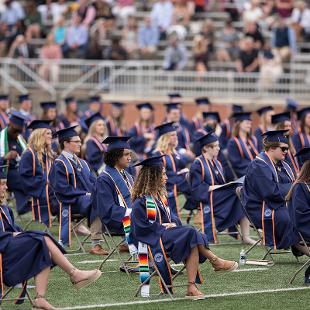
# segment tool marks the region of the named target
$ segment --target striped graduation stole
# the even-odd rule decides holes
[[[247,158],[252,161],[255,157],[255,155],[258,155],[257,146],[257,144],[253,137],[249,138],[246,143],[240,138],[235,137],[233,138],[238,148],[240,154],[242,158]],[[252,149],[252,151],[250,150],[249,145]],[[254,156],[253,154],[254,152]]]
[[[301,148],[308,147],[310,146],[310,137],[308,135],[301,131],[300,127],[298,130],[299,137],[301,144]]]
[[[100,142],[96,137],[91,137],[90,140],[91,140],[95,143],[98,148],[102,153],[106,151],[106,149],[105,145]]]

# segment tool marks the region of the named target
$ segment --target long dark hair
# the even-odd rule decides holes
[[[291,199],[294,188],[296,184],[303,183],[309,183],[310,181],[310,160],[307,160],[303,165],[297,178],[293,184],[291,188],[286,197],[286,199],[287,201]]]
[[[162,183],[163,171],[164,167],[153,167],[143,166],[139,172],[134,184],[131,195],[132,201],[136,200],[139,197],[146,195],[151,195],[157,197],[167,196],[165,185],[164,187]]]

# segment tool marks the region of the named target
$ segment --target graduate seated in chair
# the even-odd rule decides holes
[[[310,221],[310,147],[302,149],[296,154],[302,164],[302,169],[301,167],[300,173],[287,196],[289,203],[288,209],[290,213],[294,228],[300,233],[305,241],[308,245],[307,249],[304,244],[296,244],[292,249],[294,254],[299,255],[294,249],[294,247],[301,252],[300,255],[305,254],[305,255],[309,256],[310,250],[310,229],[309,225]],[[305,282],[310,285],[310,266],[305,275]]]
[[[78,134],[74,129],[78,126],[74,126],[63,129],[56,132],[62,152],[55,160],[50,172],[49,179],[50,184],[55,193],[60,203],[60,240],[63,245],[70,246],[71,226],[71,215],[76,214],[84,216],[89,219],[91,210],[91,194],[95,181],[95,177],[91,171],[86,161],[82,160],[77,156],[80,152],[81,148],[81,140]],[[102,230],[100,218],[94,218],[90,226],[92,246],[89,254],[100,255],[106,255],[109,253],[103,249],[100,244],[102,237]]]
[[[191,167],[190,172],[190,181],[192,196],[195,200],[201,215],[202,227],[202,231],[207,235],[209,242],[217,242],[216,230],[221,231],[240,223],[243,241],[245,244],[253,244],[257,241],[251,239],[249,235],[249,221],[245,216],[240,202],[236,194],[237,183],[231,185],[216,189],[218,186],[226,184],[223,168],[221,164],[217,159],[220,149],[219,140],[217,136],[214,132],[209,132],[201,137],[196,141],[199,145],[202,155],[196,158]]]
[[[26,150],[22,154],[19,166],[19,170],[20,182],[23,187],[26,198],[31,196],[33,220],[43,223],[48,227],[51,227],[52,223],[52,213],[56,214],[59,207],[53,193],[48,184],[48,177],[55,155],[52,149],[52,131],[50,125],[52,121],[37,120],[33,120],[27,129],[32,129]]]
[[[54,266],[59,266],[64,272],[68,274],[74,286],[78,288],[83,288],[96,281],[101,275],[100,270],[83,271],[76,268],[70,263],[64,255],[65,251],[49,234],[38,231],[22,231],[15,223],[12,210],[5,204],[7,187],[6,182],[6,176],[0,166],[0,255],[2,266],[0,264],[0,294],[3,290],[3,285],[10,287],[15,286],[20,283],[23,283],[23,292],[26,286],[26,281],[34,277],[36,294],[33,304],[33,309],[52,310],[56,310],[45,298],[47,287],[49,273]]]
[[[102,142],[108,145],[107,150],[104,156],[104,161],[106,165],[104,170],[97,179],[92,196],[92,204],[91,221],[98,217],[101,219],[102,223],[104,223],[110,232],[126,236],[127,244],[122,244],[119,249],[121,252],[125,252],[129,250],[131,254],[136,254],[136,249],[131,240],[130,225],[131,201],[130,194],[133,184],[133,180],[130,174],[125,170],[129,165],[131,161],[131,153],[130,146],[128,143],[129,137],[109,136]]]
[[[203,298],[204,296],[195,285],[197,279],[198,267],[199,263],[204,263],[208,258],[215,271],[230,271],[235,270],[238,266],[237,262],[224,260],[218,257],[209,249],[206,235],[200,232],[191,226],[183,226],[177,216],[171,212],[167,202],[167,196],[166,185],[167,179],[166,170],[163,165],[162,156],[153,156],[135,165],[142,166],[134,185],[132,192],[133,210],[131,216],[133,236],[139,243],[139,250],[142,244],[146,244],[154,258],[154,262],[159,270],[164,279],[168,282],[171,280],[171,273],[169,264],[166,258],[169,257],[176,263],[185,262],[187,271],[188,282],[187,291],[187,296],[193,298]]]
[[[264,137],[263,142],[264,151],[259,154],[250,164],[247,171],[242,192],[242,202],[249,216],[257,228],[262,229],[263,239],[264,244],[273,249],[287,249],[298,242],[298,238],[293,230],[293,224],[286,206],[285,198],[289,191],[295,179],[293,171],[288,164],[284,161],[288,148],[288,139],[286,130],[278,130],[274,131],[269,131],[263,134]]]

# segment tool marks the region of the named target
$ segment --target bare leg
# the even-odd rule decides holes
[[[210,261],[214,269],[214,271],[231,271],[235,270],[238,266],[238,264],[234,261],[225,260],[218,257],[209,249],[202,245],[198,245],[198,249],[200,254],[202,255]]]
[[[198,247],[193,247],[190,254],[186,261],[186,267],[188,282],[187,294],[191,296],[201,295],[202,294],[197,288],[195,285],[195,281],[198,269],[199,261],[199,256]]]
[[[96,270],[86,271],[80,270],[75,268],[63,254],[59,249],[49,237],[45,237],[45,239],[46,243],[51,255],[52,261],[57,265],[66,273],[70,276],[72,281],[74,282],[78,282],[87,279],[92,276],[93,276]]]
[[[242,236],[242,240],[244,244],[252,245],[256,243],[256,241],[251,238],[250,237],[250,224],[249,220],[245,217],[243,217],[240,221],[240,225]]]

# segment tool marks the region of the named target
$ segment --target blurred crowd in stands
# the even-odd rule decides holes
[[[300,51],[309,51],[310,39],[310,10],[308,1],[280,0],[161,0],[156,1],[138,0],[100,0],[56,1],[48,0],[44,1],[26,0],[22,1],[0,0],[0,57],[13,57],[21,60],[25,58],[40,58],[45,60],[69,58],[121,60],[136,59],[154,59],[163,61],[163,70],[179,70],[188,69],[204,72],[210,70],[209,63],[215,61],[231,63],[235,64],[233,69],[239,72],[259,72],[268,79],[276,79],[283,71],[283,64],[289,61],[301,42],[305,43]],[[49,74],[57,75],[58,66],[42,65],[39,73],[44,77]]]

